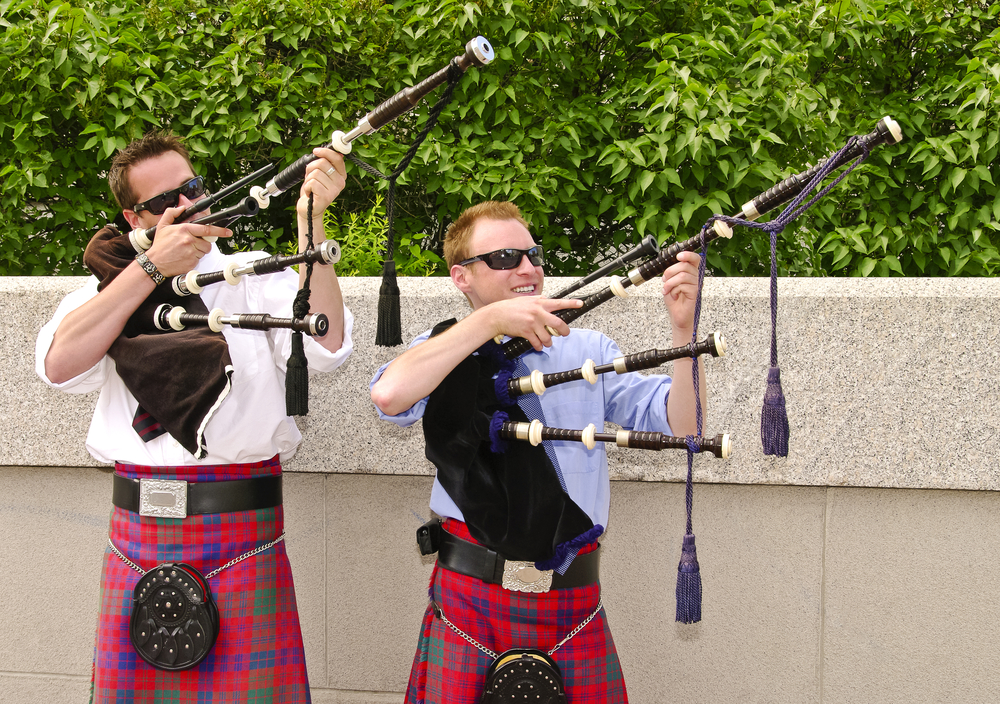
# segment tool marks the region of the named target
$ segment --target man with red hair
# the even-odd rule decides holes
[[[543,256],[518,209],[511,203],[486,202],[466,210],[448,229],[444,249],[452,280],[474,310],[459,322],[449,321],[418,337],[407,351],[377,371],[369,389],[381,417],[404,427],[422,419],[428,457],[437,468],[429,506],[444,522],[426,524],[417,535],[423,553],[439,552],[406,698],[407,704],[480,702],[487,673],[496,656],[515,648],[550,652],[564,679],[567,700],[573,704],[627,702],[623,676],[600,597],[598,538],[607,524],[611,494],[604,447],[589,450],[580,443],[547,441],[537,448],[518,441],[499,442],[493,432],[501,419],[543,419],[547,426],[580,429],[593,422],[601,432],[605,420],[630,428],[684,435],[696,433],[695,398],[691,359],[674,361],[675,385],[664,375],[605,374],[593,385],[579,383],[554,386],[542,396],[507,397],[505,379],[537,370],[547,373],[578,368],[588,359],[604,365],[621,355],[613,341],[597,332],[570,328],[554,312],[582,305],[579,300],[543,298]],[[670,318],[674,347],[691,342],[698,283],[698,254],[684,253],[663,275],[663,297]],[[504,359],[494,337],[523,337],[534,347],[516,363]]]

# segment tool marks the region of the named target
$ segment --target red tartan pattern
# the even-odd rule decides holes
[[[148,666],[135,652],[128,638],[133,588],[141,576],[108,549],[104,561],[91,702],[99,703],[199,704],[296,703],[311,702],[290,566],[283,542],[226,569],[208,581],[220,613],[221,626],[218,638],[207,658],[192,670],[171,673]],[[110,538],[123,553],[142,568],[149,569],[163,562],[187,562],[205,575],[259,545],[274,540],[283,531],[283,512],[281,506],[268,509],[168,519],[146,517],[114,507],[111,515]],[[281,467],[275,460],[245,465],[146,468],[117,464],[117,473],[130,477],[151,476],[199,481],[237,479],[266,474],[281,474]]]
[[[547,652],[589,616],[598,605],[600,584],[539,594],[511,592],[499,586],[449,571],[436,565],[432,574],[430,587],[432,596],[450,621],[481,644],[499,654],[511,648],[536,648]],[[486,673],[493,659],[458,635],[434,615],[429,605],[423,619],[421,632],[406,695],[406,704],[478,704],[482,696]],[[622,670],[603,608],[595,618],[552,656],[560,668],[569,704],[627,704],[627,696]],[[456,521],[447,521],[448,531],[472,541],[465,525]],[[582,549],[581,554],[597,548],[595,544]]]

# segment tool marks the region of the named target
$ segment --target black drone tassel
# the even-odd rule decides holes
[[[696,553],[695,536],[687,533],[683,538],[682,553],[678,568],[678,578],[676,588],[676,621],[687,624],[695,623],[701,620],[702,586],[699,566]]]
[[[286,416],[308,415],[308,362],[304,353],[303,332],[293,331],[291,335],[291,352],[286,365]],[[313,264],[309,261],[303,287],[297,292],[293,304],[293,317],[297,319],[305,318],[309,313],[310,282]],[[313,211],[313,197],[310,193],[308,208],[308,241],[307,250],[312,249],[313,233],[312,217]]]
[[[396,178],[402,170],[397,170],[390,177],[386,202],[387,218],[387,241],[377,311],[376,346],[396,346],[402,344],[401,329],[400,296],[394,259],[394,211]]]
[[[401,330],[400,291],[397,283],[396,268],[393,258],[387,257],[383,265],[382,282],[380,289],[377,311],[378,315],[377,322],[376,345],[383,346],[394,346],[402,344]]]
[[[425,126],[416,137],[396,169],[389,175],[383,174],[373,167],[351,154],[347,156],[364,170],[373,175],[387,180],[389,184],[386,202],[387,240],[377,312],[378,313],[375,344],[379,346],[397,346],[402,344],[400,302],[400,292],[398,287],[394,257],[394,220],[396,181],[416,155],[417,151],[436,123],[442,111],[450,100],[455,87],[463,73],[454,59],[448,68],[448,84],[441,98],[430,110]]]
[[[286,414],[291,416],[308,414],[308,368],[303,346],[302,332],[296,331],[292,333],[291,350],[286,369]],[[295,318],[303,317],[296,313]]]

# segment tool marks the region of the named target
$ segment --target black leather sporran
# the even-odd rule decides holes
[[[140,579],[134,590],[129,629],[130,640],[138,655],[153,667],[169,671],[185,670],[198,665],[209,653],[216,640],[220,625],[219,613],[207,581],[196,568],[184,563],[164,563],[145,573]]]
[[[550,656],[541,651],[533,649],[511,649],[498,656],[487,672],[485,690],[480,704],[504,704],[527,701],[533,704],[566,704],[567,700],[564,690],[564,684],[557,664]]]

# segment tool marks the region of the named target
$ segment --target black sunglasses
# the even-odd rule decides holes
[[[132,209],[136,213],[146,210],[155,215],[160,215],[167,209],[178,205],[180,194],[192,201],[205,193],[205,184],[203,176],[196,176],[177,188],[159,194],[145,201],[135,204]]]
[[[523,257],[527,256],[530,263],[534,266],[543,266],[544,262],[542,246],[538,245],[528,249],[504,248],[470,258],[458,263],[461,267],[477,261],[482,261],[490,268],[496,270],[506,270],[513,269],[519,266]]]

